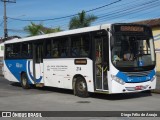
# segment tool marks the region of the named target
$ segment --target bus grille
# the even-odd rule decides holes
[[[140,72],[122,72],[125,74],[130,77],[136,77],[134,76],[139,77],[146,76],[152,71],[142,71]]]

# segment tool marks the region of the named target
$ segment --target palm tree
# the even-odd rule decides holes
[[[90,26],[92,22],[93,22],[98,18],[96,16],[92,15],[87,15],[85,11],[84,10],[80,13],[78,13],[78,16],[74,16],[76,17],[71,18],[69,25],[69,29],[74,29],[79,28],[86,27]]]
[[[53,33],[62,31],[60,27],[54,28],[43,27],[41,30],[44,34]]]
[[[23,29],[26,31],[30,34],[30,36],[40,35],[41,34],[40,30],[44,27],[43,26],[42,24],[38,24],[38,25],[33,23],[33,22],[30,23],[32,24],[27,26]]]
[[[44,34],[53,33],[63,31],[59,28],[61,27],[55,28],[50,28],[46,27],[41,24],[36,24],[32,22],[30,23],[32,24],[27,26],[23,29],[26,31],[31,35],[29,36],[32,36]]]

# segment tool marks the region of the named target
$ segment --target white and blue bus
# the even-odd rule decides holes
[[[4,77],[10,81],[16,82],[20,82],[23,88],[27,89],[33,84],[38,87],[47,86],[68,89],[72,89],[75,95],[82,97],[87,97],[89,92],[106,93],[112,94],[117,93],[122,93],[137,92],[155,89],[156,85],[156,81],[155,66],[156,62],[155,58],[154,43],[152,32],[150,27],[144,25],[140,25],[123,23],[119,23],[115,24],[107,24],[77,29],[42,35],[37,36],[11,40],[5,42],[4,71]]]

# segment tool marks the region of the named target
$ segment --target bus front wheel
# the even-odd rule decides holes
[[[83,80],[85,79],[81,77],[77,77],[75,85],[75,91],[77,96],[82,97],[88,97],[89,95],[87,89],[87,85],[85,80]]]
[[[23,73],[21,76],[21,84],[22,88],[27,89],[31,88],[30,87],[30,84],[28,82],[28,78],[26,73]]]

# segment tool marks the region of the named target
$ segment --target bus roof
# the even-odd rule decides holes
[[[100,25],[88,27],[76,29],[64,31],[60,32],[47,34],[34,36],[31,37],[21,38],[20,39],[16,38],[12,39],[8,41],[5,41],[5,44],[14,43],[23,42],[27,41],[38,40],[48,38],[52,38],[62,36],[75,34],[88,32],[93,31],[104,29],[108,29],[106,28],[110,27],[111,24],[102,24],[104,25]]]

